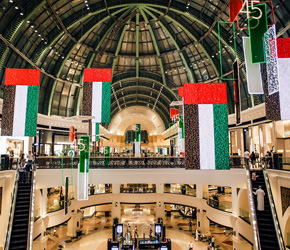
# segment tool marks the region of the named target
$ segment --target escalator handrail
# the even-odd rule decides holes
[[[247,170],[247,186],[248,196],[250,208],[250,216],[252,224],[254,240],[254,249],[257,250],[261,250],[260,236],[259,235],[258,224],[257,220],[256,211],[253,193],[252,183],[251,176],[251,172],[248,168]]]
[[[7,225],[5,241],[4,245],[3,250],[8,250],[10,245],[11,232],[12,232],[13,221],[15,209],[16,203],[17,194],[18,186],[19,175],[19,171],[17,168],[15,176],[15,180],[13,189],[12,194],[11,204],[8,221],[8,225]]]
[[[271,211],[274,223],[276,233],[280,250],[286,250],[280,226],[277,212],[275,206],[274,199],[273,201],[273,196],[269,179],[268,175],[267,170],[263,170],[264,178],[269,200],[270,208],[271,206]]]
[[[34,217],[34,213],[35,195],[35,171],[31,171],[31,189],[30,198],[29,215],[28,226],[27,243],[27,250],[32,250],[33,244],[33,235]]]

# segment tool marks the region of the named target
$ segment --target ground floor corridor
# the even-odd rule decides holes
[[[104,213],[100,212],[89,218],[84,218],[81,223],[82,235],[75,239],[67,236],[67,225],[66,223],[57,227],[49,229],[47,232],[48,237],[47,250],[61,249],[61,248],[73,250],[74,249],[99,250],[107,250],[107,240],[112,237],[112,217],[105,217]],[[166,226],[166,237],[171,239],[172,243],[172,250],[187,250],[190,242],[194,242],[194,249],[206,250],[208,246],[208,242],[196,242],[194,234],[196,227],[195,221],[193,221],[192,232],[189,229],[189,218],[185,218],[181,216],[177,212],[173,212],[171,217],[166,217],[164,222]],[[121,221],[124,225],[124,230],[127,230],[127,226],[129,222],[132,232],[136,225],[138,229],[139,238],[141,238],[144,231],[147,238],[149,236],[150,224],[154,224],[157,218],[149,213],[136,216],[126,213],[121,217]],[[213,224],[211,224],[210,228],[211,234],[216,238],[216,245],[220,246],[220,248],[215,248],[222,250],[232,250],[232,237],[229,230],[224,235],[224,227]]]

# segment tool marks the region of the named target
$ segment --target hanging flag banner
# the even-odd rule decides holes
[[[241,10],[243,6],[243,0],[231,0],[229,4],[229,20],[230,22],[234,22],[236,18]]]
[[[183,97],[183,87],[178,87],[178,95],[179,97]]]
[[[257,4],[253,5],[253,7],[249,5],[250,17],[248,20],[249,32],[250,41],[251,53],[252,63],[265,63],[264,48],[264,43],[263,38],[265,33],[268,29],[267,16],[267,7],[266,3],[260,3],[262,4]]]
[[[178,120],[178,119],[179,113],[178,115],[179,111],[179,110],[174,108],[170,108],[170,118],[173,120]]]
[[[234,85],[235,101],[235,105],[236,123],[237,125],[241,123],[241,118],[240,101],[240,96],[239,75],[239,67],[238,60],[236,59],[233,64],[233,66],[234,78],[239,79],[234,81]]]
[[[94,116],[94,119],[92,119],[92,141],[96,141],[96,123],[109,123],[111,119],[111,86],[112,76],[111,78],[112,70],[110,69],[84,69],[84,73],[83,102],[83,116]]]
[[[69,139],[70,137],[70,142],[74,142],[75,138],[75,127],[74,126],[70,126],[70,134]]]
[[[244,52],[245,62],[247,77],[247,85],[249,94],[255,95],[260,94],[264,94],[262,80],[260,66],[260,64],[256,64],[252,63],[250,40],[248,37],[243,37],[243,42]]]
[[[136,136],[135,143],[135,157],[141,157],[141,124],[136,124],[135,129],[136,129],[135,132],[135,138]]]
[[[79,154],[78,175],[78,186],[77,199],[80,200],[88,200],[88,179],[90,160],[90,137],[88,136],[81,136],[80,139],[80,150]]]
[[[5,75],[3,105],[2,115],[1,136],[36,136],[37,120],[38,105],[38,101],[40,78],[40,70],[36,69],[6,69]]]
[[[228,135],[228,123],[227,100],[227,89],[225,83],[186,83],[184,86],[184,112],[185,134],[185,155],[186,169],[229,169],[229,158]]]
[[[183,115],[180,115],[179,118],[178,136],[178,143],[179,153],[183,155],[184,153],[184,119]]]
[[[105,166],[109,166],[110,164],[110,146],[104,146],[104,157],[105,159],[104,160]]]

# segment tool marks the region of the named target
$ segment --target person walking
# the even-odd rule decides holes
[[[256,160],[254,151],[253,150],[250,156],[252,168],[256,168],[255,167]]]
[[[189,232],[192,232],[192,220],[190,220],[189,223]]]
[[[195,241],[199,242],[197,241],[199,241],[199,233],[198,228],[196,228],[195,233]]]
[[[30,150],[29,153],[27,156],[28,163],[32,164],[34,161],[34,156]]]
[[[265,193],[260,185],[259,188],[256,192],[252,192],[256,195],[257,195],[257,210],[260,211],[264,211],[264,199]]]
[[[257,150],[255,150],[255,162],[257,165],[258,168],[259,166],[259,152],[258,154]]]
[[[249,168],[249,162],[250,154],[248,150],[247,149],[244,153],[245,164],[247,168],[248,166]]]
[[[31,168],[31,163],[27,163],[25,166],[25,170],[26,184],[30,183]]]
[[[25,166],[24,160],[21,160],[21,161],[18,167],[19,171],[19,183],[22,183],[20,184],[24,183]]]
[[[189,246],[189,250],[193,250],[193,248],[194,246],[192,241],[190,241]]]
[[[211,241],[211,246],[213,250],[215,247],[215,240],[214,236],[212,236]]]

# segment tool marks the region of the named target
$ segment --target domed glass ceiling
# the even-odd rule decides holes
[[[177,87],[187,82],[220,82],[220,69],[217,30],[217,21],[228,21],[228,8],[229,0],[138,0],[73,0],[69,1],[37,0],[5,0],[0,3],[1,14],[0,37],[0,75],[1,83],[0,96],[3,97],[3,89],[5,68],[38,68],[42,70],[39,106],[39,112],[45,114],[68,116],[81,114],[82,87],[83,68],[113,68],[112,95],[112,116],[124,108],[137,105],[146,106],[157,111],[167,127],[170,121],[169,103],[178,100]],[[242,37],[249,35],[246,29],[237,32],[237,53],[242,67],[240,71],[241,83],[241,105],[243,110],[263,102],[265,97],[261,95],[250,96],[248,93],[243,62]],[[273,0],[277,31],[279,37],[289,37],[290,17],[290,1]],[[224,27],[221,34],[226,42],[222,49],[223,66],[224,74],[231,72],[234,58],[231,40],[233,34]],[[227,81],[228,91],[229,113],[234,113],[234,92],[233,82]],[[268,15],[269,23],[273,22],[270,6]],[[244,26],[246,21],[242,15],[240,22]]]

